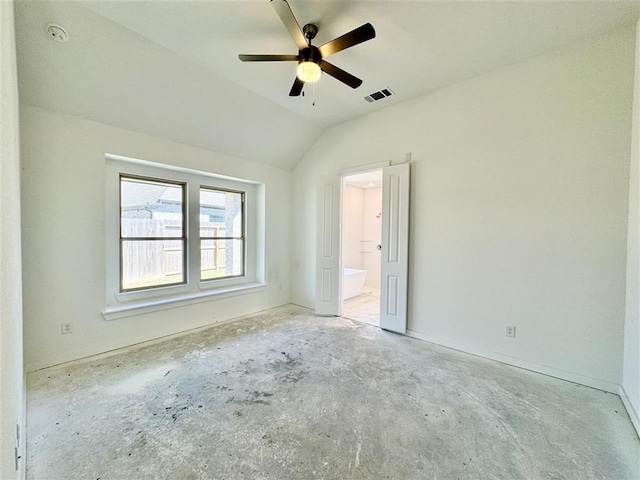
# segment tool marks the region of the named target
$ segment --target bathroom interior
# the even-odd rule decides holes
[[[343,176],[342,195],[342,254],[343,276],[343,295],[342,316],[354,320],[378,326],[380,322],[380,288],[382,208],[382,169],[367,172]]]

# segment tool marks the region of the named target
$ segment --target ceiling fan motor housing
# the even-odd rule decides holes
[[[299,63],[308,62],[310,61],[317,64],[322,60],[322,56],[318,48],[314,46],[310,45],[309,47],[304,49],[299,52]]]

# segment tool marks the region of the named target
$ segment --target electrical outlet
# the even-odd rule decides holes
[[[61,326],[61,333],[64,334],[71,334],[72,332],[72,324],[70,323],[62,323]]]
[[[516,327],[514,326],[506,326],[505,329],[505,336],[513,338],[515,338],[516,334]]]

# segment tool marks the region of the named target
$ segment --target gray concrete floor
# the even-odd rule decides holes
[[[32,479],[366,479],[640,479],[640,442],[617,396],[390,333],[342,318],[317,318],[303,308],[288,306],[145,346],[129,348],[114,355],[93,358],[35,372],[28,376],[27,478]]]

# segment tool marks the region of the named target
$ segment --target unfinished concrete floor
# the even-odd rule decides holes
[[[411,339],[342,318],[319,318],[298,307],[283,307],[161,342],[36,372],[28,376],[27,478],[32,479],[364,479],[639,479],[640,443],[617,396]]]

